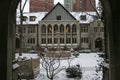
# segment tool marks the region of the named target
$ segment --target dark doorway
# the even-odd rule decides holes
[[[20,45],[20,39],[18,38],[16,38],[16,43],[15,47],[18,49]]]
[[[101,38],[97,38],[95,41],[95,47],[98,51],[102,51],[103,45],[102,47],[103,42]]]

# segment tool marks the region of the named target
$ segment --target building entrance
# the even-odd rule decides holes
[[[102,51],[103,45],[102,47],[103,42],[101,38],[97,38],[95,41],[95,47],[98,51]]]

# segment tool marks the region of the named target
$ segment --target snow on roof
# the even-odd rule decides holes
[[[24,14],[22,15],[27,17],[26,21],[23,21],[23,24],[38,24],[39,22],[40,21],[41,21],[44,16],[45,16],[47,12],[36,12],[32,13],[26,12],[28,13],[22,13]],[[94,19],[93,15],[94,16],[96,16],[96,12],[69,12],[81,23],[89,23],[93,21]],[[19,12],[16,16],[16,24],[20,24],[20,15]],[[36,17],[35,21],[30,21],[30,16],[35,16]],[[82,15],[86,15],[86,20],[81,20],[80,17]]]
[[[47,12],[36,12],[32,13],[26,12],[28,13],[22,13],[24,14],[22,15],[27,17],[26,21],[23,21],[23,24],[38,24],[39,21],[41,21],[41,19],[45,16]],[[20,24],[20,15],[19,12],[16,16],[16,24]],[[30,16],[35,16],[36,17],[35,21],[30,21]]]
[[[93,15],[94,17],[96,14],[96,12],[71,12],[72,15],[81,23],[89,23],[93,21],[94,19]],[[81,20],[80,16],[82,15],[86,15],[86,20]]]

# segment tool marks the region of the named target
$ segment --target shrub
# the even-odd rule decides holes
[[[77,58],[79,56],[79,52],[74,52],[73,55],[74,56]]]
[[[79,65],[75,65],[77,66],[68,67],[66,70],[66,74],[68,78],[74,78],[78,77],[81,78],[82,74],[81,70]]]

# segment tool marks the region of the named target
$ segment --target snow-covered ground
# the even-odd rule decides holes
[[[74,65],[75,65],[79,64],[82,70],[82,78],[80,79],[67,78],[66,74],[65,69],[63,70],[55,76],[54,80],[102,80],[102,71],[100,71],[96,72],[96,68],[97,70],[99,66],[97,65],[103,61],[104,60],[97,55],[97,54],[101,54],[99,53],[80,53],[80,54],[77,58],[72,56],[71,62],[71,66]],[[45,70],[41,65],[40,63],[40,73],[36,79],[34,80],[49,80],[46,76],[46,71]],[[61,61],[61,67],[63,67],[67,68],[68,66],[68,60],[66,59],[62,60]]]

